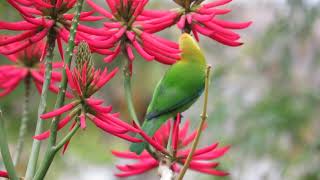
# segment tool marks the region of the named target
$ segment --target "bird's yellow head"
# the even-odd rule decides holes
[[[181,52],[181,61],[197,61],[197,63],[201,63],[206,64],[205,58],[203,53],[200,48],[198,44],[192,36],[186,33],[184,33],[180,36],[179,43],[180,48]]]

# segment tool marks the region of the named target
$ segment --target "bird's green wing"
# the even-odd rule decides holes
[[[184,63],[177,63],[170,68],[167,72],[162,80],[158,84],[155,91],[151,102],[148,108],[146,119],[151,119],[156,118],[163,115],[167,115],[173,113],[173,115],[178,112],[182,112],[191,106],[196,99],[202,94],[204,87],[204,81],[205,77],[202,68],[196,64]]]
[[[188,67],[181,63],[178,67],[176,64],[169,69],[162,80],[158,84],[156,88],[151,102],[148,108],[147,114],[144,122],[142,128],[149,136],[153,135],[167,119],[175,115],[179,112],[182,112],[191,106],[198,97],[202,94],[204,87],[204,73],[202,73],[198,67],[188,64]],[[147,145],[146,141],[139,143],[135,143],[130,146],[130,151],[139,154],[144,150]],[[136,137],[141,138],[141,135]]]

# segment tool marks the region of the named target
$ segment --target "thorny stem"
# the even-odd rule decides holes
[[[21,154],[23,149],[24,143],[25,138],[24,138],[27,132],[27,126],[29,119],[28,114],[29,116],[29,107],[30,89],[30,75],[28,75],[25,79],[25,92],[24,99],[22,116],[18,139],[17,146],[14,158],[14,165],[17,166],[19,162]]]
[[[5,121],[4,117],[3,117],[1,109],[0,110],[0,148],[3,161],[4,164],[9,176],[11,180],[19,180],[19,178],[17,176],[14,166],[10,153],[8,145],[7,137],[6,133],[5,124],[4,120]]]
[[[125,56],[126,57],[126,61],[123,68],[124,84],[125,94],[128,108],[129,112],[135,123],[136,124],[139,126],[141,125],[136,113],[133,102],[132,94],[131,79],[131,73],[132,73],[130,69],[130,60],[127,53],[125,48],[125,44],[123,44],[122,47],[122,52]],[[152,156],[156,159],[158,159],[157,154],[151,149],[149,145],[146,148],[146,149],[149,153]]]
[[[65,54],[66,58],[64,63],[64,67],[62,71],[62,79],[59,86],[59,91],[54,109],[57,109],[61,107],[64,103],[67,86],[67,81],[68,81],[66,73],[66,68],[70,68],[72,59],[73,57],[73,52],[75,45],[75,39],[77,28],[79,24],[80,13],[81,13],[83,5],[84,0],[78,0],[76,4],[76,10],[74,18],[73,17],[72,24],[70,30],[70,34],[68,42],[68,46]],[[56,142],[57,132],[57,127],[60,117],[61,116],[56,116],[52,121],[51,128],[50,126],[51,134],[49,139],[49,143],[48,148],[54,146]]]
[[[80,15],[83,6],[84,0],[78,0],[76,4],[76,10],[75,15],[72,21],[72,24],[70,29],[70,33],[67,50],[66,51],[66,58],[64,64],[64,68],[62,72],[62,79],[60,83],[58,96],[57,97],[56,103],[54,108],[57,109],[61,107],[64,103],[66,90],[67,86],[67,79],[66,70],[67,66],[69,68],[71,64],[71,61],[73,56],[73,52],[75,45],[75,38],[77,29],[79,22]],[[56,153],[52,153],[52,149],[53,149],[56,143],[58,125],[59,119],[60,117],[56,116],[58,117],[53,118],[50,128],[50,134],[49,141],[43,162],[41,164],[39,170],[38,170],[34,179],[39,179],[44,178],[54,158],[55,154]]]
[[[174,124],[176,123],[173,123],[177,120],[176,119],[175,117],[172,122],[171,128],[170,129],[170,133],[168,138],[167,147],[166,147],[168,151],[169,152],[173,154],[172,144],[171,146],[172,142],[174,129]]]
[[[46,60],[45,65],[45,78],[42,89],[41,96],[38,109],[38,117],[36,126],[35,135],[42,133],[43,125],[43,120],[39,117],[46,112],[48,91],[51,79],[52,67],[52,63],[54,54],[53,53],[55,46],[56,35],[57,35],[55,30],[51,29],[49,32],[47,41],[48,47]],[[39,155],[41,143],[41,141],[34,139],[30,156],[27,168],[25,179],[27,180],[31,180],[33,177],[36,170],[37,163]]]
[[[204,99],[203,110],[201,116],[201,121],[199,126],[197,132],[194,142],[193,142],[191,150],[188,156],[180,173],[177,179],[178,180],[182,180],[189,166],[192,159],[192,157],[197,147],[199,141],[203,126],[207,118],[207,111],[208,97],[209,83],[209,79],[211,67],[212,66],[208,65],[207,68],[205,80],[205,95]]]
[[[149,144],[146,148],[146,149],[151,156],[155,159],[158,160],[159,158],[157,154],[154,150],[152,150],[150,145]]]
[[[80,123],[77,123],[69,133],[55,146],[54,147],[54,148],[56,152],[60,150],[75,134],[79,128],[80,127]]]
[[[125,50],[125,46],[124,44],[122,50],[124,55],[125,55],[127,59],[124,64],[123,70],[124,82],[124,86],[126,99],[129,112],[135,123],[140,126],[140,123],[136,114],[136,112],[134,106],[132,95],[131,78],[130,61],[128,56]]]
[[[80,127],[80,123],[77,123],[75,127],[60,141],[57,145],[52,147],[48,152],[47,150],[47,158],[44,159],[42,164],[44,165],[40,167],[35,176],[33,180],[42,180],[44,179],[47,172],[56,154],[63,146],[63,145],[73,137],[79,128]]]

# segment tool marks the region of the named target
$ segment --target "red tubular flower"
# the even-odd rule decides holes
[[[252,22],[243,22],[239,23],[218,19],[217,16],[227,14],[232,10],[226,9],[220,9],[217,7],[227,4],[233,0],[217,0],[205,4],[201,4],[204,0],[195,0],[190,2],[189,0],[176,0],[175,2],[181,7],[175,10],[169,11],[145,11],[136,19],[143,21],[142,25],[142,29],[146,32],[152,33],[160,31],[177,23],[178,28],[182,30],[190,33],[192,31],[196,39],[199,41],[198,33],[208,37],[221,43],[225,45],[232,46],[239,46],[244,43],[238,42],[241,36],[231,30],[236,29],[244,29],[248,27]]]
[[[0,177],[7,178],[9,178],[8,173],[4,171],[0,171]]]
[[[212,161],[222,156],[229,150],[229,146],[218,148],[218,143],[215,143],[206,147],[197,149],[194,154],[191,162],[189,168],[196,171],[216,176],[225,176],[229,174],[225,172],[220,170],[214,169],[220,164],[217,162]],[[188,130],[190,121],[186,121],[182,128],[179,127],[180,121],[180,117],[177,117],[173,127],[173,137],[171,145],[174,153],[170,155],[174,157],[171,166],[172,171],[176,172],[180,172],[180,167],[185,162],[190,151],[190,149],[185,149],[186,146],[190,145],[193,141],[196,135],[196,131],[192,132],[191,134],[187,135]],[[137,160],[137,162],[133,164],[121,165],[115,166],[122,172],[115,175],[121,177],[126,177],[141,174],[159,166],[161,158],[155,158],[146,151],[139,155],[129,151],[122,152],[116,151],[112,151],[113,155],[120,158]],[[168,154],[165,149],[166,149],[170,133],[171,126],[172,122],[170,120],[160,128],[155,134],[153,138],[148,137],[143,131],[140,131],[140,135],[144,137],[147,142],[159,153]]]
[[[35,85],[39,92],[41,92],[43,81],[44,83],[44,76],[45,68],[44,63],[40,62],[42,50],[45,48],[45,44],[41,41],[40,42],[33,44],[22,51],[10,55],[6,55],[7,59],[13,63],[9,64],[0,65],[0,97],[4,96],[10,93],[22,82],[27,78],[32,79]],[[49,89],[53,92],[58,93],[58,87],[54,85],[61,80],[61,75],[58,71],[53,71],[52,74],[51,85],[50,83]],[[15,46],[19,46],[20,42],[17,42],[10,45],[0,47],[0,51],[5,51]],[[64,64],[57,62],[53,62],[53,69],[61,68]],[[2,39],[6,39],[4,36]],[[70,94],[67,95],[70,96]]]
[[[58,123],[58,131],[65,127],[70,121],[75,120],[72,125],[70,131],[74,127],[75,123],[79,122],[82,129],[86,129],[87,120],[89,120],[99,128],[106,132],[131,142],[141,142],[141,140],[130,136],[125,133],[130,132],[139,132],[138,129],[124,122],[118,118],[118,114],[111,114],[112,108],[113,107],[101,105],[105,102],[100,99],[96,99],[92,97],[94,93],[104,86],[108,81],[114,77],[118,70],[118,68],[116,68],[110,72],[106,69],[102,71],[94,69],[88,45],[80,43],[78,51],[78,56],[76,62],[76,67],[71,71],[68,67],[66,70],[69,86],[72,91],[74,97],[72,102],[53,111],[40,115],[43,120],[59,116],[65,113],[69,113]],[[50,130],[34,137],[35,139],[42,140],[48,138],[50,135]]]
[[[10,22],[0,21],[0,30],[5,30],[22,31],[22,33],[17,35],[12,36],[5,39],[0,40],[0,46],[9,45],[18,42],[22,42],[13,46],[9,46],[12,48],[5,50],[1,49],[0,53],[8,55],[13,54],[45,38],[48,34],[48,32],[54,30],[56,33],[56,37],[58,48],[62,58],[63,58],[62,45],[62,40],[67,42],[69,34],[69,30],[71,26],[72,14],[67,14],[67,12],[75,6],[76,0],[57,0],[55,4],[51,4],[52,1],[44,0],[7,0],[7,2],[17,10],[21,15],[24,21],[14,22]],[[101,17],[91,16],[94,12],[83,12],[80,16],[80,21],[92,21],[101,19]],[[46,53],[46,49],[42,52]]]
[[[104,60],[105,62],[109,62],[113,61],[121,51],[125,51],[131,61],[135,59],[132,49],[135,49],[145,60],[150,61],[154,59],[161,63],[168,64],[174,64],[180,57],[180,52],[178,44],[174,43],[142,30],[140,21],[137,21],[145,6],[148,2],[148,0],[128,0],[124,1],[110,0],[106,0],[111,12],[107,11],[96,4],[91,0],[87,0],[87,3],[96,11],[109,20],[104,23],[104,27],[101,29],[85,28],[79,25],[79,29],[93,35],[88,38],[87,39],[93,51],[107,56]],[[79,34],[84,38],[87,36],[83,33]],[[113,47],[113,51],[108,50]]]

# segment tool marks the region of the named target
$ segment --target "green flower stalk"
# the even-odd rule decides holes
[[[55,47],[56,33],[53,29],[49,33],[47,43],[48,47],[47,52],[47,56],[45,64],[45,80],[42,89],[41,96],[38,109],[38,117],[36,127],[35,134],[40,134],[43,130],[43,123],[44,123],[40,117],[41,114],[45,113],[47,106],[47,101],[48,91],[51,80],[52,66],[53,56],[54,56],[53,52]],[[34,139],[31,152],[27,168],[25,180],[31,180],[36,170],[37,163],[39,155],[41,143],[41,141],[35,140]]]
[[[16,152],[14,159],[14,165],[17,166],[19,162],[23,149],[24,144],[25,136],[27,132],[27,126],[29,119],[29,107],[30,89],[30,76],[27,76],[25,80],[25,93],[24,97],[23,110],[21,122],[19,133],[19,136],[17,145]]]
[[[66,57],[63,71],[62,72],[62,79],[60,85],[59,94],[58,92],[57,100],[55,105],[55,109],[61,107],[64,103],[68,78],[67,80],[66,68],[70,68],[71,62],[73,56],[73,52],[75,45],[76,30],[79,24],[80,14],[82,10],[84,0],[78,0],[75,6],[76,10],[72,23],[70,30],[70,35],[68,43],[68,47],[66,53]],[[55,151],[54,147],[56,143],[57,131],[58,129],[59,117],[55,117],[52,121],[50,129],[51,129],[51,132],[48,145],[47,148],[43,162],[41,164],[39,169],[36,174],[34,180],[39,179],[39,180],[44,178],[53,160],[55,155]],[[36,135],[41,133],[41,132],[36,134]]]
[[[2,113],[1,108],[0,110],[0,149],[3,161],[9,177],[10,177],[11,180],[19,180],[19,178],[17,176],[14,166],[10,153],[9,149],[8,144],[4,119]]]

